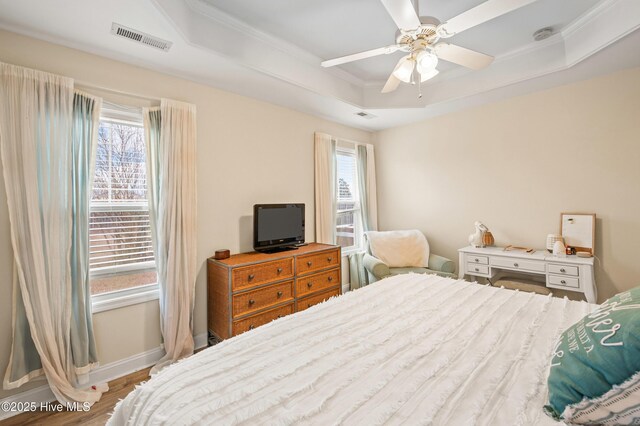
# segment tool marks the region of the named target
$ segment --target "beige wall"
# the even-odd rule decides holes
[[[559,232],[559,217],[561,212],[597,213],[596,236],[596,276],[600,302],[618,292],[640,285],[640,264],[637,251],[640,238],[640,67],[598,78],[454,113],[376,134],[379,217],[381,229],[419,228],[427,235],[433,252],[457,260],[457,249],[464,246],[476,220],[481,220],[489,227],[499,245],[513,244],[544,248],[546,234]]]
[[[306,202],[306,240],[313,240],[314,232],[313,211],[313,131],[320,131],[352,140],[369,142],[370,133],[199,84],[11,33],[0,31],[0,61],[39,69],[64,75],[101,87],[158,98],[163,97],[194,103],[198,112],[198,274],[195,314],[195,334],[206,333],[206,296],[205,259],[219,248],[228,248],[233,252],[249,250],[252,245],[252,207],[254,203],[283,202]],[[98,349],[102,363],[109,363],[157,347],[160,343],[157,301],[94,315]],[[3,376],[8,361],[11,338],[11,272],[12,260],[4,181],[0,180],[0,372]],[[0,391],[0,399],[10,392]]]

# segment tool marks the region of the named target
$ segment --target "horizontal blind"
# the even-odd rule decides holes
[[[90,267],[93,272],[101,271],[109,273],[135,269],[144,269],[153,267],[153,254],[147,197],[146,164],[143,128],[136,122],[115,121],[111,119],[103,119],[99,126],[89,231],[90,237]]]
[[[119,266],[153,261],[153,253],[148,209],[133,211],[111,209],[107,211],[92,211],[90,219],[90,268],[99,268]]]

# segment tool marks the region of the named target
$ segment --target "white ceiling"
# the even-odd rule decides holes
[[[542,0],[457,35],[450,41],[497,57],[487,69],[473,72],[452,64],[439,64],[441,74],[425,85],[423,99],[417,99],[415,86],[403,85],[393,94],[381,95],[380,89],[399,54],[384,56],[328,69],[320,68],[319,61],[393,43],[395,25],[377,0],[325,0],[318,2],[298,0],[112,0],[100,2],[77,0],[0,0],[0,28],[16,32],[211,85],[361,128],[375,130],[395,126],[458,109],[635,66],[640,66],[640,0]],[[168,54],[118,38],[109,33],[113,21],[175,42]],[[421,15],[431,15],[444,21],[478,4],[483,0],[420,0]],[[543,26],[553,26],[557,34],[542,42],[532,42],[531,34]],[[355,113],[363,110],[375,115],[372,119],[357,117]]]
[[[210,5],[250,26],[292,43],[324,60],[388,45],[395,43],[396,26],[380,2],[375,0],[330,0],[316,1],[284,0],[204,0]],[[532,42],[532,34],[538,29],[550,26],[558,30],[563,28],[597,4],[599,0],[540,0],[525,7],[468,30],[452,38],[450,42],[494,56],[502,54]],[[385,81],[403,53],[390,54],[342,65],[342,69],[365,81]],[[419,13],[423,16],[433,16],[443,22],[483,2],[483,0],[421,0],[419,6]],[[438,67],[442,73],[458,65],[444,63]]]

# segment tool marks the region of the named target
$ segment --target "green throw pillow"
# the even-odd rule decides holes
[[[572,424],[640,424],[640,287],[616,295],[608,300],[595,311],[564,331],[554,350],[548,382],[549,394],[549,403],[545,407],[545,412],[556,419]]]

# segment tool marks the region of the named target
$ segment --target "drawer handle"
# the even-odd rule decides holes
[[[255,301],[254,299],[250,299],[248,302],[250,307],[251,306],[256,303],[255,302]]]
[[[329,275],[328,280],[330,283],[333,279],[333,277],[331,276],[330,277]]]
[[[479,262],[479,259],[477,258],[475,258],[475,262]]]
[[[328,257],[327,260],[327,262],[330,262],[334,259],[332,257]]]
[[[307,284],[308,288],[311,288],[313,284],[311,283],[313,282],[308,282]]]
[[[562,283],[560,284],[566,284],[566,281],[564,280],[559,281]]]
[[[250,281],[254,279],[255,277],[255,275],[253,274],[249,274],[248,279]]]
[[[561,273],[565,273],[566,272],[565,268],[561,268],[560,271]]]
[[[479,268],[475,268],[475,271],[478,272],[479,272]]]
[[[311,261],[307,261],[307,266],[310,267],[312,266],[312,262]]]
[[[281,318],[285,315],[280,314],[279,314],[277,318]]]
[[[283,293],[282,291],[278,291],[277,293],[277,297],[279,298],[282,297]]]
[[[250,325],[249,325],[248,329],[251,330],[255,328],[256,327],[252,324]]]
[[[278,274],[282,272],[284,270],[281,268],[277,268],[277,272]]]
[[[513,266],[515,267],[519,267],[519,264],[518,263],[514,263]]]

